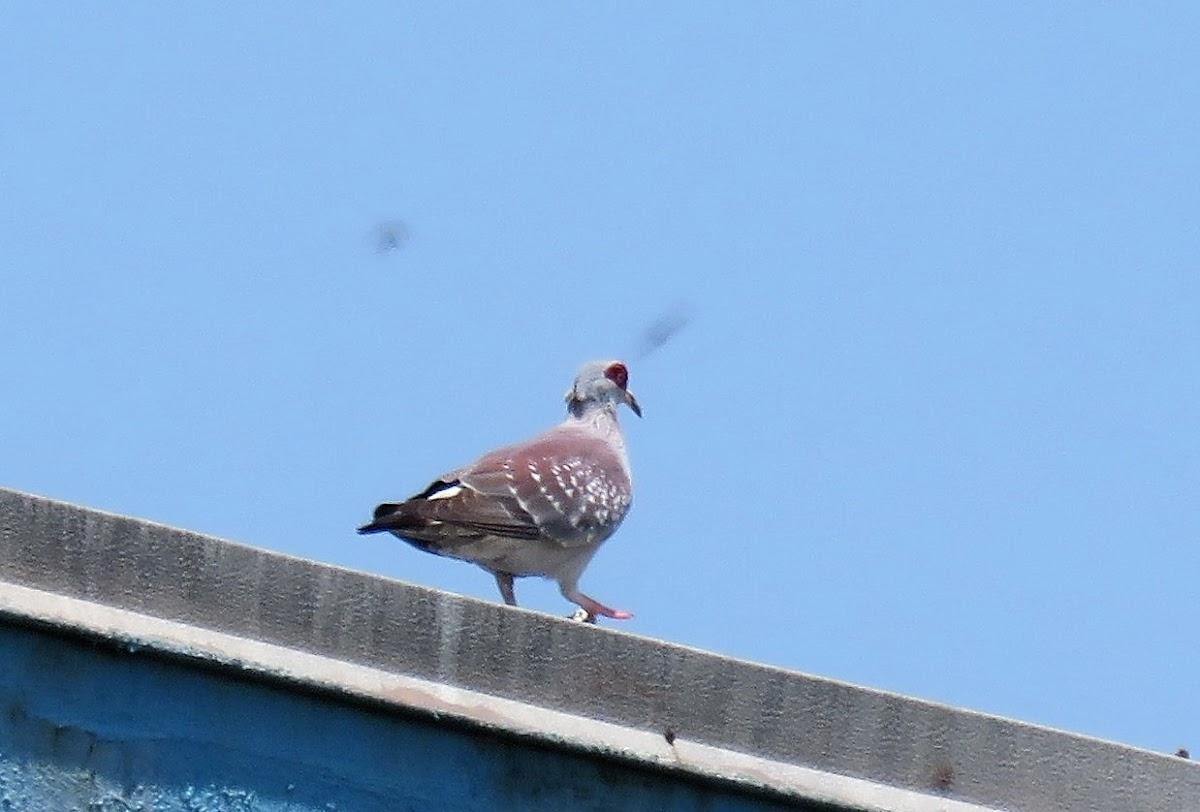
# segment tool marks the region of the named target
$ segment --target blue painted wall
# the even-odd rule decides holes
[[[780,810],[794,806],[608,760],[537,747],[521,742],[234,677],[225,671],[203,669],[143,651],[128,652],[107,641],[79,639],[0,623],[0,812],[323,812],[433,810],[657,810],[728,810],[732,812]]]

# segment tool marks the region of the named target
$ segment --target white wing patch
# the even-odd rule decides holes
[[[442,489],[426,497],[427,500],[445,499],[455,497],[463,491],[463,486],[455,484]]]

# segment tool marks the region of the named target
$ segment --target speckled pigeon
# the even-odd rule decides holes
[[[374,520],[358,529],[359,533],[389,532],[423,550],[476,563],[494,575],[505,604],[516,605],[513,577],[536,575],[556,579],[563,596],[581,607],[590,621],[598,615],[620,619],[633,617],[629,612],[609,608],[579,591],[577,581],[600,545],[617,529],[630,507],[632,496],[631,474],[624,439],[617,418],[618,405],[625,403],[640,417],[641,409],[627,386],[628,368],[620,361],[596,361],[583,365],[566,397],[568,415],[563,423],[527,441],[490,452],[468,466],[447,473],[405,502],[380,504],[374,511]]]

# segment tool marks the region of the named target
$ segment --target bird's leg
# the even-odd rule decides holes
[[[632,613],[622,610],[615,610],[600,603],[575,589],[562,589],[563,596],[581,607],[594,619],[597,615],[616,619],[629,619],[633,617]]]
[[[496,572],[494,575],[503,599],[506,604],[510,606],[516,606],[517,602],[515,597],[514,584],[514,577],[512,574]]]

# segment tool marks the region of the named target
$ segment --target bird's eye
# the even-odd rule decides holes
[[[604,375],[622,389],[626,388],[628,380],[628,372],[626,366],[622,363],[617,362],[610,365],[605,371]]]

